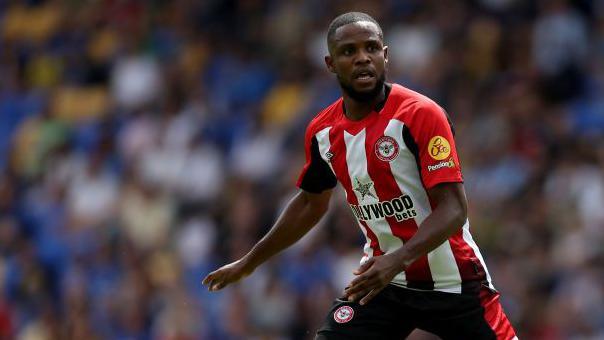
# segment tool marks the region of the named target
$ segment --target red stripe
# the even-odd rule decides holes
[[[482,264],[471,247],[463,238],[463,224],[458,231],[448,239],[451,247],[452,252],[458,268],[462,282],[469,281],[482,281],[486,280],[486,271]],[[429,202],[432,210],[434,210],[435,205],[431,198],[428,196]]]
[[[462,281],[482,281],[486,279],[486,272],[474,251],[463,238],[463,229],[460,229],[452,236],[449,239],[452,251],[459,270]]]
[[[500,298],[499,293],[494,292],[486,288],[482,288],[480,294],[480,300],[481,304],[484,309],[484,319],[490,327],[495,333],[498,340],[508,340],[513,339],[516,335],[514,330],[505,313],[504,312],[499,300]]]
[[[367,158],[367,167],[369,175],[373,182],[379,201],[388,201],[394,198],[400,197],[403,193],[397,183],[392,172],[389,162],[380,160],[375,153],[375,144],[377,140],[383,136],[390,117],[383,113],[375,116],[375,121],[367,123],[365,146]],[[427,257],[425,254],[417,260],[405,270],[406,279],[410,282],[413,281],[430,282],[433,288],[433,281]],[[393,234],[406,242],[417,232],[418,226],[414,218],[412,218],[399,222],[393,217],[385,217]]]
[[[340,126],[333,126],[330,130],[329,136],[331,145],[330,150],[337,150],[337,152],[333,151],[334,155],[331,161],[332,166],[337,177],[346,191],[348,202],[355,205],[360,205],[357,198],[352,188],[352,181],[351,181],[346,160],[346,147],[343,130]],[[365,221],[359,221],[360,225],[364,228],[366,234],[370,241],[370,246],[373,250],[373,256],[379,256],[384,254],[379,245],[378,238]]]

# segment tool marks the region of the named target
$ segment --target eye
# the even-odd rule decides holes
[[[342,54],[346,56],[350,56],[354,53],[354,49],[350,47],[345,48],[342,52]]]
[[[369,46],[368,44],[367,51],[371,53],[372,53],[376,52],[380,50],[380,47],[378,45],[374,44],[370,44]]]

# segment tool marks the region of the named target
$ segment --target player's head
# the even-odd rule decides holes
[[[336,75],[342,89],[350,97],[358,101],[366,101],[374,99],[382,90],[385,80],[387,56],[387,46],[384,46],[382,29],[375,19],[367,14],[359,12],[349,12],[336,17],[329,26],[327,40],[329,55],[324,58],[329,70]]]

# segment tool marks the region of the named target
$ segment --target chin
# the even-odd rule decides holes
[[[366,101],[373,100],[380,92],[386,80],[381,77],[376,80],[377,81],[371,82],[374,84],[368,84],[361,87],[355,86],[354,82],[344,82],[338,77],[339,82],[342,89],[345,92],[353,99],[361,102]]]
[[[381,90],[381,86],[383,86],[383,83],[379,83],[372,86],[374,87],[369,88],[355,89],[353,87],[353,91],[349,91],[348,93],[350,97],[358,101],[367,101],[372,100],[379,94]]]
[[[374,84],[373,86],[369,87],[364,87],[357,88],[353,89],[359,94],[364,95],[368,95],[375,94],[379,93],[380,87],[379,89],[378,84]]]

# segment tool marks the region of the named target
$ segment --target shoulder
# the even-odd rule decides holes
[[[393,84],[393,89],[392,94],[396,99],[399,104],[399,107],[407,110],[410,112],[415,113],[419,111],[424,112],[437,112],[442,111],[442,108],[433,100],[427,96],[415,91],[398,84]]]
[[[438,119],[446,117],[444,109],[433,100],[427,96],[398,84],[393,84],[392,94],[396,100],[398,105],[396,115],[399,116],[405,116],[405,121],[413,120]]]
[[[339,116],[339,112],[341,108],[342,97],[319,112],[309,123],[307,127],[307,134],[313,134],[329,126],[332,126]]]

